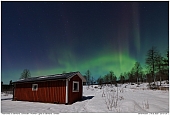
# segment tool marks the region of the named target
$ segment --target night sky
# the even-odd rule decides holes
[[[1,76],[1,81],[8,84],[10,80],[15,81],[19,79],[24,69],[29,69],[32,77],[55,74],[64,72],[80,71],[83,76],[89,68],[92,76],[96,79],[101,76],[106,75],[109,71],[113,71],[118,78],[121,73],[130,71],[136,61],[140,62],[143,68],[145,67],[145,60],[147,51],[153,46],[156,46],[162,55],[165,56],[169,45],[169,2],[93,2],[1,2],[1,3]]]

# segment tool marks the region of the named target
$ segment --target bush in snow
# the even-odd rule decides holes
[[[146,102],[145,99],[142,103],[144,109],[149,109],[149,105],[148,100]]]
[[[105,94],[103,89],[102,97],[105,97]]]
[[[104,97],[105,103],[107,107],[108,110],[112,110],[113,106],[115,108],[117,108],[118,104],[118,103],[119,100],[123,100],[124,99],[123,96],[118,96],[118,91],[119,93],[118,88],[117,86],[117,90],[114,88],[113,87],[110,91],[107,87],[104,91],[103,89],[102,97]]]
[[[108,110],[112,110],[112,108],[117,106],[117,101],[114,90],[113,92],[107,91],[109,92],[106,92],[105,100],[105,104],[106,104]]]

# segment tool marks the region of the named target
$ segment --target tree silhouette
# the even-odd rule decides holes
[[[22,73],[21,74],[20,80],[21,79],[23,79],[31,77],[30,71],[28,69],[24,69]]]
[[[148,67],[151,73],[152,77],[154,81],[154,85],[155,83],[156,78],[155,75],[155,71],[156,71],[155,67],[156,61],[156,57],[158,53],[155,47],[152,47],[149,51],[148,49],[146,60],[146,64]]]
[[[12,80],[10,80],[9,85],[12,85]]]
[[[163,59],[164,73],[166,77],[165,79],[167,79],[168,81],[169,77],[169,48],[166,53],[166,57]]]
[[[109,74],[105,75],[104,78],[105,84],[108,84],[109,82]]]
[[[120,79],[121,83],[124,84],[125,78],[121,72]]]
[[[128,71],[129,81],[129,82],[134,83],[135,81],[134,75],[135,71],[134,73],[134,69],[133,67],[129,73]]]
[[[163,77],[161,77],[163,74],[164,69],[163,58],[161,55],[162,54],[157,54],[156,59],[156,66],[155,64],[157,72],[157,76],[159,77],[160,81],[160,86],[161,84],[161,78]]]
[[[111,86],[113,84],[114,76],[114,75],[113,71],[110,71],[109,78],[110,76],[110,80]]]
[[[136,62],[133,68],[134,68],[134,73],[138,86],[139,84],[139,80],[141,77],[142,72],[142,68],[139,62]]]
[[[102,89],[103,80],[104,79],[100,76],[97,80],[98,84],[101,86]]]
[[[86,70],[88,71],[84,74],[86,74],[87,85],[89,86],[90,82],[91,74],[89,70]]]

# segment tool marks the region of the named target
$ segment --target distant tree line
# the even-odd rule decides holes
[[[124,84],[125,82],[128,83],[137,83],[138,85],[142,82],[148,82],[150,86],[151,81],[152,83],[153,81],[155,86],[156,85],[156,81],[160,81],[160,86],[162,80],[169,80],[169,49],[167,49],[166,54],[165,56],[162,56],[160,52],[155,48],[157,47],[150,47],[152,48],[148,50],[146,54],[145,63],[145,72],[140,63],[141,62],[135,62],[133,67],[132,67],[130,71],[126,72],[120,74],[119,79],[118,78],[114,73],[115,72],[111,71],[107,74],[102,77],[101,75],[96,81],[98,84],[102,86],[104,84],[109,84],[117,86],[117,83],[121,83]],[[91,77],[91,73],[88,69],[84,76],[86,78],[87,84],[88,85],[93,84],[94,82],[93,77]]]

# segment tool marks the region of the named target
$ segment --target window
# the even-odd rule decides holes
[[[32,84],[32,91],[37,91],[38,89],[38,84]]]
[[[77,81],[73,81],[73,92],[79,92],[79,82]]]

